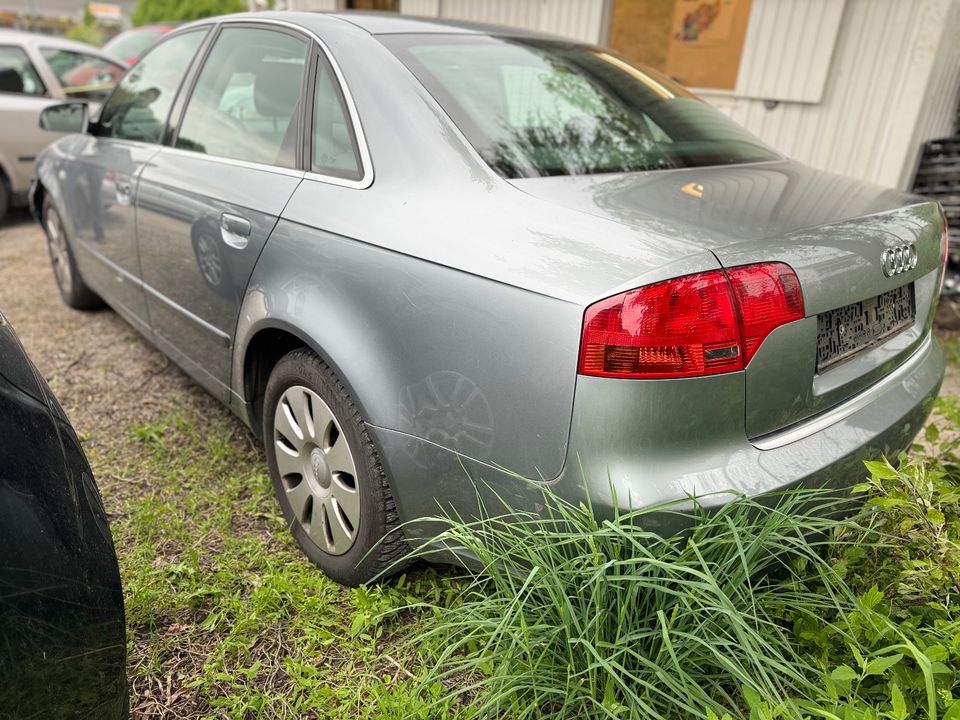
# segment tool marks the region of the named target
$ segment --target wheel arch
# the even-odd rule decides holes
[[[295,350],[305,348],[315,353],[337,376],[366,420],[369,416],[361,398],[343,369],[321,345],[311,338],[310,333],[287,321],[277,318],[265,318],[251,327],[237,353],[240,359],[234,361],[235,387],[241,391],[249,425],[258,437],[263,433],[262,419],[264,394],[271,372],[282,357]]]

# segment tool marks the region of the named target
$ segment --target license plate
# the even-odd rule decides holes
[[[903,286],[866,300],[819,314],[818,321],[817,372],[822,370],[884,340],[913,324],[915,316],[914,286],[912,282]]]

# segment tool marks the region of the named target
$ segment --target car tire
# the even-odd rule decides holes
[[[269,468],[278,502],[296,541],[309,559],[340,585],[355,586],[401,571],[407,550],[392,493],[379,455],[358,409],[336,374],[313,352],[303,349],[290,352],[275,365],[267,384],[263,406],[263,428]]]
[[[62,298],[69,307],[80,310],[98,309],[104,306],[103,300],[85,284],[78,268],[59,212],[48,195],[43,201],[41,218],[43,227],[47,237],[47,245],[55,280]]]
[[[11,193],[8,181],[2,172],[0,172],[0,222],[2,222],[8,213],[11,203]]]

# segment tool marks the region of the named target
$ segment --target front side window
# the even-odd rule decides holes
[[[284,32],[254,28],[225,28],[218,37],[198,77],[196,85],[188,102],[176,143],[176,147],[217,156],[295,168],[302,87],[308,46],[305,41]]]
[[[182,80],[207,31],[202,29],[174,36],[158,45],[141,59],[120,82],[101,112],[99,135],[114,138],[157,143],[161,141],[169,112]]]
[[[45,95],[45,89],[39,77],[26,54],[22,48],[11,46],[0,46],[0,93],[6,93],[32,95]]]
[[[312,145],[312,170],[317,173],[354,180],[362,178],[361,163],[353,128],[346,105],[328,63],[321,60],[318,66],[314,99]]]
[[[77,51],[46,47],[41,49],[41,53],[62,87],[63,92],[72,97],[95,98],[104,98],[126,69],[120,65],[97,56]]]
[[[379,38],[419,78],[489,165],[507,178],[627,172],[776,160],[779,156],[751,135],[662,74],[635,65],[597,48],[554,41],[462,35],[392,35]]]

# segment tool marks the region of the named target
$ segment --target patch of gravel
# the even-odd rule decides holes
[[[202,416],[233,423],[237,440],[249,447],[251,436],[245,427],[220,403],[211,397],[113,311],[107,309],[89,312],[73,311],[62,302],[52,274],[43,231],[26,212],[16,212],[0,224],[0,310],[12,324],[33,361],[58,398],[92,458],[110,456],[122,460],[131,453],[142,452],[142,447],[128,436],[133,424],[160,419],[175,409],[185,407],[198,411]],[[102,489],[114,474],[111,468],[93,468]],[[109,490],[103,494],[109,506]]]

